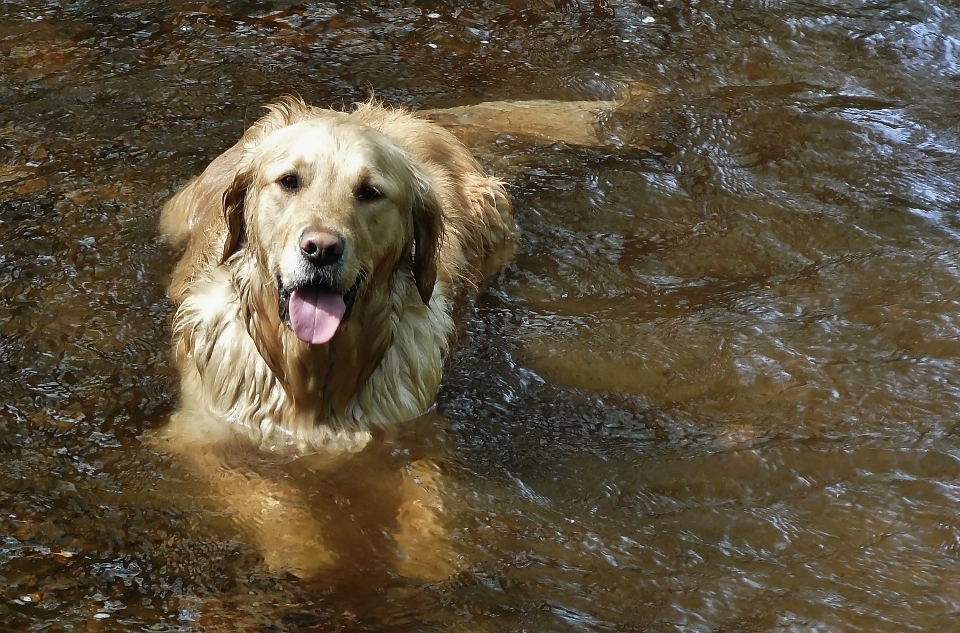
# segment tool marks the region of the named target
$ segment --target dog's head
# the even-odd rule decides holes
[[[385,134],[345,118],[321,118],[295,123],[270,133],[243,154],[235,178],[222,197],[227,231],[221,263],[245,248],[255,261],[260,273],[276,280],[280,317],[299,339],[310,344],[326,344],[333,336],[369,283],[381,283],[402,268],[411,268],[422,302],[429,303],[437,276],[437,262],[441,232],[441,204],[423,170]]]

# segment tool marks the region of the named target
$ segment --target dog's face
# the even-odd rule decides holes
[[[436,276],[435,261],[440,229],[440,205],[418,166],[386,136],[369,127],[342,119],[320,119],[297,123],[271,133],[245,155],[233,185],[223,197],[231,238],[224,255],[244,247],[250,251],[260,270],[277,284],[279,316],[301,341],[322,345],[333,338],[367,283],[382,283],[413,258],[413,268],[422,299],[428,303]]]

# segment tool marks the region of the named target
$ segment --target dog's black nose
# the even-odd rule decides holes
[[[345,245],[343,237],[330,231],[308,229],[302,233],[299,244],[303,256],[310,262],[316,266],[326,266],[338,262],[343,254]]]

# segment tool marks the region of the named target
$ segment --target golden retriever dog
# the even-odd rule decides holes
[[[269,565],[304,575],[316,573],[337,557],[324,544],[322,521],[305,508],[293,486],[236,466],[226,467],[219,454],[238,443],[274,452],[333,456],[356,453],[369,444],[375,432],[421,415],[433,405],[445,357],[455,331],[453,304],[458,291],[475,286],[510,254],[516,231],[511,203],[501,182],[485,173],[461,143],[450,132],[420,117],[370,101],[347,113],[313,107],[289,97],[274,104],[240,139],[170,200],[161,213],[161,232],[171,244],[185,249],[173,273],[167,294],[177,307],[173,319],[174,356],[181,375],[182,406],[163,434],[164,447],[187,457],[206,476],[242,523],[251,527]],[[434,468],[428,463],[406,463],[396,502],[397,543],[412,542],[437,532]]]

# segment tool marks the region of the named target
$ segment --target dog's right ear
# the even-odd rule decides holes
[[[221,264],[229,258],[240,246],[246,240],[246,228],[244,214],[244,210],[247,191],[252,181],[252,174],[249,170],[241,169],[236,174],[232,182],[223,193],[222,200],[222,219],[225,225],[226,229],[223,233],[219,262]]]
[[[173,247],[185,246],[185,251],[172,274],[167,293],[176,304],[185,298],[188,286],[207,271],[223,263],[238,247],[244,238],[244,198],[252,178],[250,170],[244,166],[242,145],[239,143],[215,159],[200,176],[191,181],[166,204],[161,215],[160,230]]]

